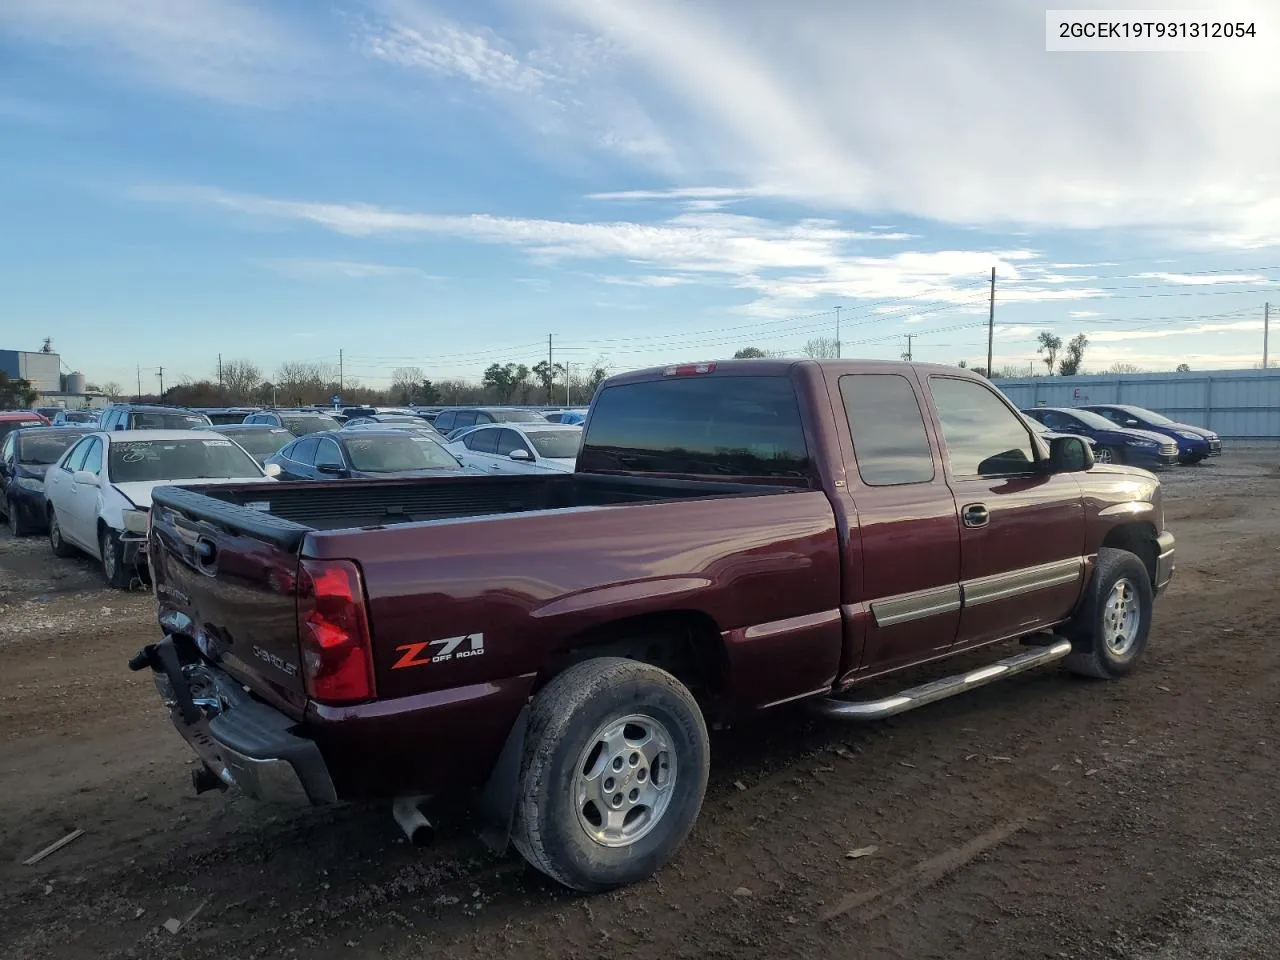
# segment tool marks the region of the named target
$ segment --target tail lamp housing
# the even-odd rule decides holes
[[[300,565],[298,584],[298,616],[303,678],[308,696],[321,704],[340,705],[368,701],[376,697],[375,679],[365,593],[359,568],[353,561],[302,559]]]

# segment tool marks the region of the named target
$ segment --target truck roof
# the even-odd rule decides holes
[[[972,372],[952,365],[862,358],[821,359],[799,358],[760,358],[735,360],[697,361],[646,368],[617,375],[608,379],[605,383],[612,384],[650,380],[672,375],[667,372],[689,368],[688,375],[725,375],[786,376],[796,367],[812,368],[816,370],[837,370],[850,373],[873,369],[882,371],[887,368],[913,369],[923,373],[961,374],[976,377]],[[693,372],[700,367],[710,368]]]

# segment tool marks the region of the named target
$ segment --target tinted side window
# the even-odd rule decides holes
[[[503,429],[499,431],[484,431],[499,434],[498,440],[497,453],[502,456],[508,456],[516,450],[529,450],[521,434],[514,430],[508,429]]]
[[[990,390],[973,381],[931,376],[929,383],[941,424],[952,473],[957,476],[995,476],[1028,473],[1034,462],[1034,451],[1028,427]]]
[[[15,439],[16,435],[12,433],[4,439],[3,445],[0,449],[0,461],[7,462],[14,458]]]
[[[473,426],[478,422],[475,411],[465,411],[456,413],[453,424],[453,428],[456,429],[466,426]]]
[[[497,452],[498,436],[501,431],[494,429],[479,429],[468,435],[469,447],[473,452],[490,454]]]
[[[450,431],[453,427],[456,414],[451,411],[446,411],[439,414],[434,423],[435,428],[443,433]]]
[[[935,467],[923,417],[911,382],[899,374],[861,374],[844,376],[838,381],[851,433],[859,473],[864,483],[873,486],[881,486],[927,482],[933,480]]]
[[[97,475],[101,473],[103,454],[102,443],[98,438],[93,438],[87,451],[84,463],[78,469],[84,470]]]
[[[337,466],[344,466],[344,461],[336,443],[330,439],[326,438],[319,442],[315,463],[318,466],[324,464],[329,464]]]
[[[313,465],[318,444],[318,440],[314,438],[309,438],[302,440],[293,447],[293,452],[290,458],[298,463],[306,465]]]
[[[475,414],[475,422],[478,424],[496,423],[494,416],[484,411],[480,411]]]
[[[797,399],[790,379],[778,376],[695,376],[622,384],[600,391],[594,404],[591,424],[578,457],[579,471],[616,471],[708,476],[808,480],[810,465]]]

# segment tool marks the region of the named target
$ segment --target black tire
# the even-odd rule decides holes
[[[6,511],[7,517],[7,522],[11,535],[16,538],[26,536],[33,532],[33,526],[21,506],[11,499],[7,503]]]
[[[123,546],[114,531],[104,527],[99,532],[99,542],[101,562],[105,579],[111,588],[121,590],[128,590],[134,578],[134,571],[126,566],[123,559]]]
[[[1115,679],[1128,674],[1139,660],[1147,645],[1151,621],[1154,595],[1146,565],[1134,554],[1121,549],[1101,548],[1084,606],[1063,633],[1072,641],[1073,649],[1064,662],[1069,670],[1080,675],[1100,679]],[[1126,644],[1116,642],[1121,636],[1116,620],[1110,619],[1113,613],[1107,605],[1116,602],[1117,592],[1123,593],[1122,582],[1131,589],[1132,608],[1137,614],[1136,626],[1124,633]]]
[[[701,808],[708,778],[710,750],[705,720],[693,696],[674,676],[652,665],[623,658],[603,657],[578,663],[553,679],[534,699],[527,734],[513,833],[513,844],[531,865],[565,886],[584,892],[599,892],[638,882],[652,875],[670,859],[689,834]],[[668,765],[670,795],[646,833],[621,845],[608,845],[588,832],[591,810],[601,813],[590,798],[580,810],[575,795],[579,785],[580,760],[601,764],[600,785],[604,788],[614,767],[605,750],[587,753],[596,734],[632,715],[657,724],[669,743],[668,762],[674,758],[674,775]],[[646,777],[654,783],[664,774],[660,763],[652,766],[657,772],[649,776],[642,758],[640,768],[623,767],[618,776],[615,801],[628,790],[626,804]],[[627,819],[633,811],[642,830],[645,806],[627,807]],[[633,762],[638,753],[625,745],[616,756]]]
[[[50,506],[48,516],[49,531],[48,535],[51,548],[54,556],[60,558],[70,558],[76,555],[77,550],[63,539],[55,510]]]

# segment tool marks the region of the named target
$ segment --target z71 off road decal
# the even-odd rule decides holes
[[[484,633],[477,633],[427,642],[412,643],[395,647],[401,658],[393,665],[393,669],[424,666],[459,659],[483,655],[484,651]],[[460,649],[466,644],[466,649]]]

